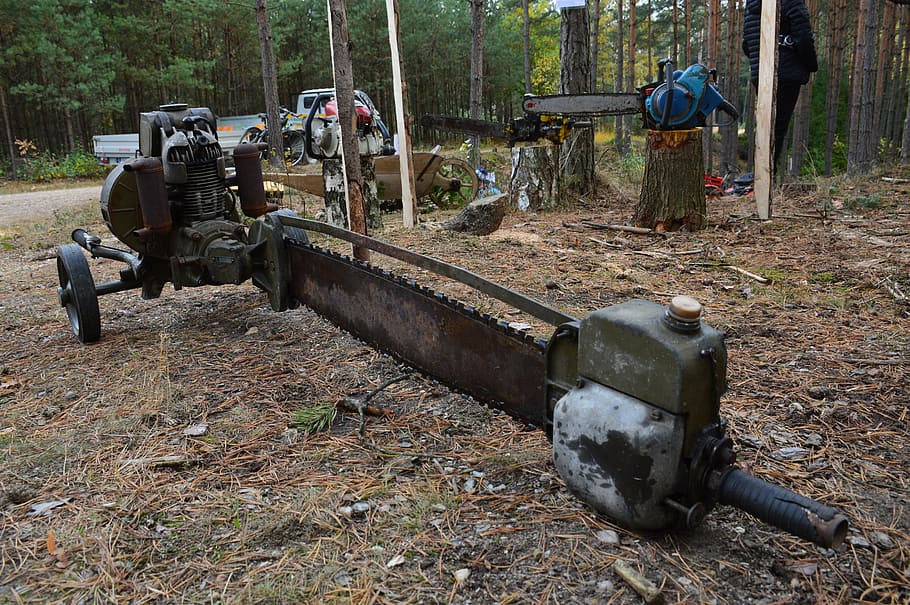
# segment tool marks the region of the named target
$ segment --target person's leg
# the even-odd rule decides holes
[[[799,96],[801,85],[792,83],[788,83],[778,82],[777,92],[776,115],[774,130],[774,151],[772,168],[772,172],[776,173],[778,168],[780,157],[783,150],[786,146],[786,138],[789,124]]]

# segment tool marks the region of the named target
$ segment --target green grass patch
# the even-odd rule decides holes
[[[808,279],[809,283],[818,284],[831,284],[839,281],[837,277],[834,273],[830,272],[817,272],[810,275]]]

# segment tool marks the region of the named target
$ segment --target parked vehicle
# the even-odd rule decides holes
[[[138,133],[129,133],[127,134],[97,135],[93,136],[93,153],[101,164],[118,164],[124,161],[138,157],[139,151],[139,137]]]
[[[93,135],[93,153],[100,163],[106,165],[115,165],[134,158],[139,157],[139,133],[125,133],[121,134]],[[234,148],[239,142],[244,132],[250,127],[261,121],[257,114],[230,116],[217,119],[217,132],[218,140],[225,154],[231,155]]]
[[[289,121],[299,117],[286,108],[280,107],[280,111],[283,157],[286,166],[296,166],[304,162],[306,158],[304,133],[302,129],[289,127]],[[261,142],[268,143],[269,133],[267,123],[267,114],[263,113],[258,115],[262,123],[249,127],[240,138],[240,143],[248,143],[257,144]],[[261,155],[262,159],[267,159],[269,151],[263,151]]]

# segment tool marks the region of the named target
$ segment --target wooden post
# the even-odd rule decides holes
[[[410,114],[408,116],[407,87],[402,78],[400,55],[401,48],[398,0],[386,0],[393,80],[393,89],[399,139],[399,155],[402,190],[402,217],[404,226],[413,227],[416,223],[416,186],[413,172],[411,168],[413,164],[410,131]]]
[[[647,140],[647,156],[639,203],[634,220],[636,225],[660,231],[673,231],[683,228],[695,230],[705,227],[706,211],[706,201],[704,189],[704,162],[701,141],[703,132],[699,129],[685,130],[649,130]]]
[[[755,160],[754,169],[754,192],[759,220],[768,220],[771,216],[771,170],[773,143],[774,100],[777,78],[776,61],[777,45],[777,1],[762,3],[760,32],[759,79],[757,95],[756,112]]]

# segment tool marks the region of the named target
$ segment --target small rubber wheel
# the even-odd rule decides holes
[[[80,246],[76,244],[68,244],[59,247],[57,251],[57,265],[59,281],[58,295],[61,306],[65,308],[72,329],[78,340],[83,344],[96,341],[100,338],[100,314],[95,286],[87,261]]]

